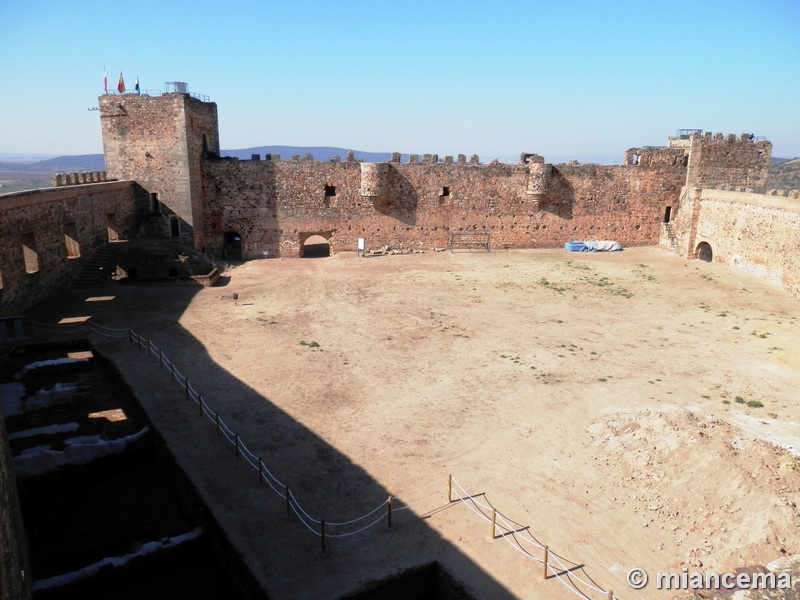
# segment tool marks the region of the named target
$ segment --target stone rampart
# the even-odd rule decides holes
[[[701,244],[709,244],[713,261],[728,263],[774,283],[800,299],[800,261],[797,257],[797,249],[800,245],[800,199],[788,197],[733,191],[685,187],[682,191],[676,218],[672,225],[678,251],[686,258],[697,258]]]
[[[21,515],[15,479],[11,466],[12,460],[11,452],[7,440],[7,436],[2,409],[0,409],[0,600],[27,600],[31,598],[31,575],[27,546],[27,539]]]
[[[310,233],[325,233],[333,252],[355,250],[357,238],[366,237],[368,248],[388,244],[399,248],[426,249],[447,246],[450,233],[489,232],[493,248],[559,247],[571,239],[615,239],[628,246],[657,244],[664,207],[675,203],[687,171],[681,160],[650,161],[633,166],[585,165],[549,165],[541,161],[517,164],[466,164],[466,159],[439,163],[434,155],[425,155],[422,161],[380,163],[291,161],[239,161],[206,159],[201,163],[206,215],[201,245],[213,253],[222,250],[225,231],[234,231],[241,237],[243,258],[260,257],[265,250],[274,256],[300,256],[302,242]]]
[[[9,316],[17,314],[61,288],[80,273],[82,266],[94,253],[97,248],[113,238],[125,239],[130,231],[135,233],[139,216],[146,206],[148,195],[135,181],[122,181],[41,189],[0,196],[0,315]]]

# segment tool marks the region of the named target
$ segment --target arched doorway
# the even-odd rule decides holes
[[[240,233],[233,231],[228,231],[224,233],[225,240],[224,257],[228,260],[242,260],[242,245]]]
[[[310,258],[330,257],[330,250],[329,237],[324,234],[311,234],[303,240],[301,248],[301,257]]]
[[[711,246],[705,242],[701,242],[697,247],[697,254],[699,259],[705,262],[712,262],[713,258],[713,254]]]

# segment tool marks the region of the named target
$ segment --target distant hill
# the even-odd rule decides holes
[[[782,162],[771,164],[766,185],[767,189],[800,190],[800,158],[792,159],[778,159]]]
[[[0,162],[0,170],[9,171],[28,171],[57,173],[62,172],[87,171],[98,171],[104,169],[104,158],[102,154],[90,154],[88,155],[64,156],[36,162],[26,163]]]
[[[30,163],[0,162],[0,171],[18,171],[60,173],[79,171],[95,171],[105,169],[103,154],[89,154],[87,155],[65,156]],[[281,160],[291,160],[292,155],[297,154],[303,156],[308,153],[312,154],[315,160],[328,161],[334,156],[339,156],[343,161],[346,157],[348,149],[331,147],[263,146],[251,148],[228,150],[222,150],[222,156],[236,157],[245,160],[250,160],[253,154],[260,154],[263,161],[265,154],[281,154]],[[354,154],[356,158],[368,162],[379,162],[388,161],[391,157],[391,153],[366,152],[355,150]],[[401,160],[408,161],[408,154],[402,154]]]

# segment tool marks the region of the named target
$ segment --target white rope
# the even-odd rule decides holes
[[[358,522],[370,516],[387,504],[388,504],[388,500],[382,503],[371,511],[355,519],[349,521],[343,522],[336,522],[326,523],[326,525],[337,526],[342,526],[347,525]]]
[[[290,506],[297,516],[300,521],[313,533],[318,536],[321,536],[321,533],[315,530],[307,524],[300,514],[298,513],[293,504],[291,499],[291,497],[289,502]]]
[[[585,581],[575,572],[571,572],[570,569],[573,569],[579,565],[575,564],[573,567],[567,568],[564,564],[559,558],[557,554],[552,553],[550,554],[563,570],[568,573],[570,577],[573,577],[579,581],[586,586],[600,593],[607,594],[607,590],[602,589],[589,582]]]
[[[263,463],[263,460],[262,463],[263,471],[267,474],[281,487],[286,488],[286,486],[277,479],[271,472]],[[281,497],[285,498],[285,497],[282,493],[278,492]]]
[[[258,456],[247,448],[242,439],[240,437],[239,442],[239,446],[241,450],[242,450],[248,454],[254,459],[258,460]]]
[[[222,429],[227,430],[230,434],[235,436],[235,432],[227,426],[224,422],[222,418],[220,417],[219,419],[220,425]]]
[[[258,470],[258,465],[252,462],[246,455],[242,454],[243,458],[254,468],[257,470]],[[241,446],[241,441],[240,444]]]
[[[128,329],[116,328],[112,328],[101,325],[100,324],[90,320],[89,323],[94,326],[110,331],[116,331],[118,332],[123,331],[127,334],[129,330]]]
[[[210,408],[204,400],[203,402],[203,414],[213,423],[217,422],[216,421],[216,416],[215,414]]]
[[[406,510],[410,508],[426,501],[434,497],[443,493],[446,488],[441,488],[443,489],[438,490],[429,496],[425,498],[414,503],[399,507],[392,510],[399,511]]]
[[[229,437],[228,433],[222,429],[221,430],[221,431],[223,435],[231,444],[235,444],[235,438],[231,437]]]
[[[311,521],[318,524],[322,522],[321,521],[310,516],[302,507],[294,495],[292,495],[291,498],[299,509],[300,509],[307,518]]]
[[[455,478],[452,478],[452,482],[454,482],[464,493],[467,497],[466,499],[462,498],[457,492],[457,494],[463,503],[467,500],[471,501],[477,505],[482,506],[475,501],[474,497],[469,494],[456,480]],[[491,520],[481,511],[475,511],[479,514],[486,520]],[[466,505],[469,506],[469,504]]]
[[[393,496],[393,498],[398,499],[404,496],[410,495],[435,484],[446,479],[446,477],[442,477],[422,486],[408,492],[404,492],[400,494]]]
[[[481,512],[477,510],[464,501],[466,500],[460,496],[456,490],[456,494],[459,498],[467,507],[478,515],[483,519],[489,521],[490,519],[485,515]]]
[[[285,500],[286,496],[277,489],[273,485],[268,478],[264,475],[264,471],[265,467],[262,461],[262,465],[261,478],[265,480],[268,484],[278,496]],[[271,477],[274,479],[274,476]]]
[[[368,529],[387,517],[385,515],[381,515],[375,520],[369,524],[355,531],[347,533],[341,534],[327,534],[326,532],[326,537],[336,538],[347,537],[351,535],[354,535]]]

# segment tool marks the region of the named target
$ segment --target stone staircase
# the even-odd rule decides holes
[[[680,255],[680,246],[677,239],[673,228],[672,223],[662,223],[662,226],[667,239],[670,250]]]
[[[75,289],[88,289],[92,287],[109,276],[111,269],[111,260],[115,256],[117,249],[115,244],[109,243],[98,248],[90,260],[83,265],[81,272],[72,284]]]

